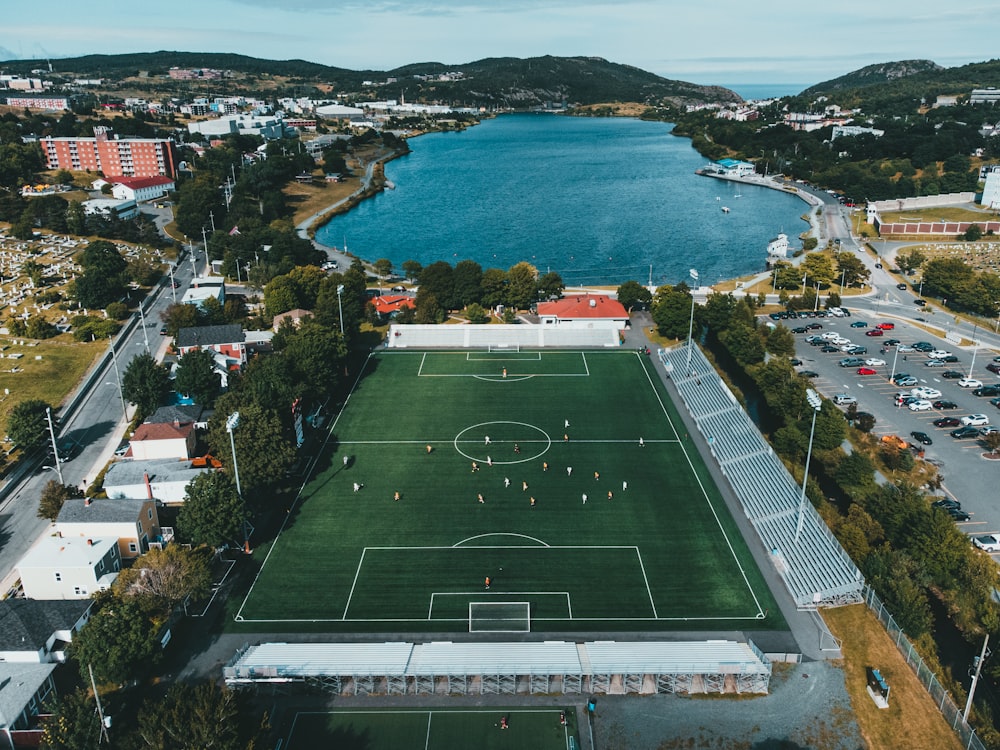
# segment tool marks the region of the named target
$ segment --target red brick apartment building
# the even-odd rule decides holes
[[[49,137],[40,138],[39,143],[47,161],[47,168],[100,172],[107,177],[115,176],[138,177],[162,176],[175,177],[177,157],[174,142],[166,139],[116,139],[109,128],[94,127],[95,138]]]

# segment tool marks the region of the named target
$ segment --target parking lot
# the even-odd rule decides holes
[[[984,414],[987,424],[1000,426],[1000,401],[989,386],[1000,385],[1000,376],[986,368],[991,365],[998,370],[997,352],[981,348],[974,357],[971,349],[963,350],[900,319],[855,310],[850,317],[813,317],[775,321],[795,331],[797,370],[811,379],[812,386],[827,398],[834,399],[846,410],[855,398],[858,410],[875,415],[874,435],[896,435],[925,449],[925,458],[937,464],[944,479],[944,490],[960,502],[971,518],[958,525],[972,536],[1000,532],[1000,506],[995,489],[1000,478],[1000,462],[981,458],[986,449],[978,434],[983,426],[978,418],[966,437],[951,437],[952,432],[962,427],[962,418]],[[935,420],[952,417],[958,425],[936,426]],[[900,393],[919,402],[913,407],[896,396]],[[865,346],[866,352],[856,354],[846,350],[851,346]],[[927,343],[930,352],[914,350],[914,343]],[[880,324],[887,326],[880,334],[867,335]],[[805,339],[819,336],[827,337],[812,344]],[[926,389],[910,395],[913,388]]]

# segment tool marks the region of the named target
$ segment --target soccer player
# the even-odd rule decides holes
[[[521,451],[518,443],[514,443],[514,453],[519,455]]]
[[[567,476],[571,476],[572,472],[572,466],[567,466],[566,468]]]
[[[569,420],[567,418],[564,422],[564,428],[567,429],[569,428],[570,424]]]
[[[471,472],[474,473],[479,471],[479,467],[476,461],[472,461],[471,466]]]
[[[526,491],[528,486],[527,482],[523,480],[522,485],[522,491]]]
[[[509,488],[510,484],[510,480],[509,477],[505,477],[504,480],[504,484],[505,488]]]
[[[477,498],[479,503],[484,504],[485,502],[484,497],[482,493],[478,493]]]
[[[600,473],[597,471],[594,472],[594,477],[595,481],[600,479]]]
[[[608,493],[608,499],[609,501],[613,499],[613,492],[609,490]]]
[[[426,453],[428,454],[432,453],[433,448],[432,447],[430,444],[427,444],[426,447]]]
[[[534,496],[530,496],[530,507],[534,508],[536,504],[536,500]]]
[[[490,576],[486,576],[485,579],[485,589],[488,590],[490,589],[491,580]]]
[[[622,485],[622,490],[623,492],[627,490],[628,486],[628,484],[627,480],[623,480]]]
[[[640,437],[639,440],[639,447],[644,447],[645,445],[643,437]]]
[[[400,499],[400,492],[395,490],[394,495],[394,501],[398,502]]]
[[[353,484],[353,490],[356,494],[361,488],[361,484],[360,484],[356,482],[354,483]]]
[[[582,500],[583,504],[586,504],[588,499],[588,497],[586,493],[583,493],[582,496]]]
[[[492,461],[491,456],[488,455],[487,458],[487,465],[490,467],[492,467]]]
[[[548,471],[549,466],[547,462],[543,462],[543,471]]]
[[[489,436],[487,434],[485,437],[485,445],[489,445],[491,442],[491,440]]]

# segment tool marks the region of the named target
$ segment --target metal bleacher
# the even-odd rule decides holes
[[[862,601],[864,581],[862,575],[810,503],[801,503],[801,489],[729,389],[697,346],[659,350],[659,357],[719,466],[740,501],[743,510],[770,555],[771,560],[799,608],[834,606]]]

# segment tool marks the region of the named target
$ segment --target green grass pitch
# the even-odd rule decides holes
[[[480,750],[515,748],[522,750],[566,750],[569,746],[569,737],[574,736],[575,712],[566,711],[568,726],[560,724],[560,709],[510,709],[498,708],[465,710],[389,710],[367,711],[302,712],[296,715],[286,748],[292,750],[334,747],[340,750],[397,750],[401,748],[422,748],[426,750],[451,750],[455,748],[474,747]],[[507,729],[500,729],[501,716],[507,718]]]
[[[254,551],[262,568],[235,616],[237,629],[321,629],[334,632],[468,632],[470,604],[527,602],[531,631],[732,629],[780,629],[785,624],[730,515],[691,443],[647,356],[633,352],[391,352],[373,354],[333,427],[333,438],[274,543]],[[509,629],[523,629],[523,615]],[[474,619],[473,630],[490,628]]]

